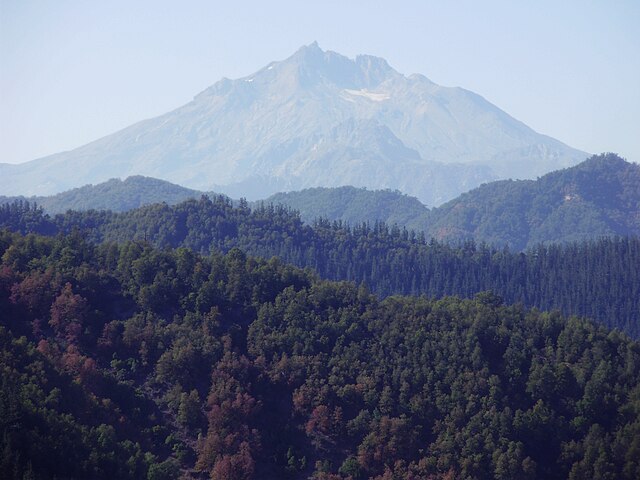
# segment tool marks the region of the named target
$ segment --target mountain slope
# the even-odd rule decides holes
[[[549,174],[535,181],[500,181],[489,183],[464,194],[440,207],[430,210],[414,197],[390,190],[370,190],[352,187],[314,188],[275,194],[258,203],[281,205],[300,211],[301,220],[310,223],[319,218],[342,221],[354,225],[379,221],[422,232],[441,240],[457,240],[474,239],[521,250],[541,242],[563,242],[588,239],[609,235],[640,235],[640,166],[627,162],[612,153],[592,157],[575,167]],[[122,181],[114,179],[94,186],[90,185],[48,197],[18,198],[35,202],[49,213],[59,213],[69,210],[108,209],[116,212],[129,210],[154,203],[166,202],[170,205],[208,193],[185,188],[155,179],[137,176]],[[0,203],[10,203],[15,197],[0,197]]]
[[[27,198],[19,197],[19,199],[28,200],[36,203],[50,214],[62,213],[68,210],[109,210],[120,212],[138,208],[145,205],[164,202],[172,205],[190,198],[196,198],[204,193],[157,179],[139,176],[132,176],[124,180],[116,179],[111,179],[106,182],[95,185],[87,185],[50,196],[33,197]],[[0,203],[7,203],[17,198],[14,197],[0,197]]]
[[[302,48],[285,61],[271,63],[251,76],[235,80],[223,79],[196,96],[192,102],[164,115],[140,122],[80,148],[18,165],[0,164],[1,194],[43,195],[118,176],[147,175],[203,190],[211,190],[254,199],[286,189],[347,185],[399,189],[430,205],[439,204],[483,182],[500,177],[529,178],[579,161],[587,155],[548,137],[540,135],[474,93],[461,89],[438,86],[421,75],[404,76],[394,70],[382,59],[364,55],[352,60],[313,44]]]
[[[23,233],[38,232],[49,235],[80,232],[83,238],[100,243],[119,243],[131,240],[160,247],[183,247],[205,253],[230,251],[234,247],[263,258],[278,257],[288,263],[313,270],[323,278],[363,283],[380,295],[423,294],[433,298],[453,294],[467,297],[490,289],[510,303],[518,303],[546,310],[557,309],[568,315],[591,317],[611,328],[618,328],[640,338],[640,278],[637,267],[640,263],[640,238],[618,238],[562,245],[539,246],[524,253],[468,242],[456,247],[429,239],[421,235],[377,222],[373,225],[359,224],[352,228],[337,222],[320,221],[304,226],[297,213],[281,206],[263,205],[252,208],[244,201],[236,206],[225,196],[186,201],[177,205],[156,204],[122,213],[92,211],[84,212],[71,211],[51,218],[29,204],[19,203],[0,205],[0,227]],[[7,258],[22,261],[12,253]]]
[[[591,158],[574,167],[550,173],[536,180],[506,180],[487,183],[462,195],[440,207],[429,210],[415,199],[393,192],[367,191],[347,188],[329,189],[312,189],[273,195],[269,200],[299,210],[302,219],[309,221],[321,217],[331,220],[343,220],[355,225],[361,222],[378,220],[425,232],[428,237],[454,241],[472,239],[522,250],[542,242],[564,242],[577,241],[611,235],[640,235],[640,166],[627,162],[614,154],[602,154]]]
[[[503,181],[487,184],[465,194],[430,212],[422,225],[428,234],[439,239],[452,239],[473,238],[499,244],[508,244],[518,250],[542,242],[549,242],[581,240],[608,235],[640,235],[640,166],[625,161],[614,154],[602,154],[591,158],[577,166],[548,174],[535,181]]]
[[[354,284],[320,281],[315,275],[272,260],[251,258],[238,249],[205,257],[186,250],[154,249],[140,242],[94,246],[76,234],[54,238],[24,237],[0,230],[0,476],[7,480],[63,478],[134,479],[206,478],[247,480],[358,479],[606,479],[636,480],[640,473],[638,442],[640,435],[640,343],[582,320],[503,304],[497,296],[484,291],[471,300],[395,296],[382,301]]]
[[[380,221],[390,224],[409,225],[428,211],[426,207],[414,197],[410,197],[397,191],[373,191],[362,188],[346,186],[334,188],[314,188],[284,193],[278,193],[266,199],[264,203],[272,203],[276,205],[285,205],[300,212],[301,218],[305,223],[310,223],[319,218],[342,221],[354,225],[364,222],[372,223]]]
[[[486,184],[463,195],[440,207],[429,210],[414,197],[390,190],[370,190],[352,187],[314,188],[275,194],[260,202],[267,204],[282,205],[299,211],[302,220],[309,223],[319,218],[343,221],[353,225],[380,221],[423,232],[441,240],[460,240],[471,239],[523,249],[541,242],[563,242],[588,239],[609,235],[640,235],[640,166],[626,162],[613,153],[595,156],[575,167],[549,174],[535,181],[499,181]],[[48,197],[32,197],[27,200],[37,203],[50,213],[59,213],[68,210],[108,209],[114,211],[126,211],[148,204],[164,202],[170,205],[208,193],[189,189],[155,179],[137,176],[122,181],[114,179],[94,186],[90,185]],[[0,197],[0,203],[10,203],[16,197]]]

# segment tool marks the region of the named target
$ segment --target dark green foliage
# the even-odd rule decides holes
[[[264,202],[283,205],[300,212],[301,219],[308,224],[319,218],[327,218],[333,221],[341,221],[353,225],[368,222],[372,224],[376,221],[410,227],[428,213],[428,209],[414,197],[405,195],[398,191],[384,190],[373,191],[349,186],[333,188],[311,188],[299,191],[284,193],[278,193],[267,198]]]
[[[427,236],[442,240],[457,241],[471,239],[500,246],[506,245],[515,250],[524,250],[542,242],[569,242],[593,239],[606,235],[640,235],[640,166],[626,162],[615,154],[602,154],[591,158],[577,166],[548,174],[536,181],[501,181],[489,183],[464,194],[442,206],[428,210],[415,199],[397,192],[383,191],[369,191],[352,187],[316,188],[294,192],[277,194],[267,199],[273,203],[286,205],[299,211],[302,219],[309,223],[319,218],[342,221],[355,225],[365,222],[381,221],[424,232]]]
[[[276,256],[288,263],[311,268],[325,279],[363,282],[376,293],[383,296],[395,294],[425,294],[433,298],[451,294],[469,298],[479,292],[492,290],[508,303],[522,302],[526,306],[547,310],[560,309],[564,314],[590,317],[610,328],[618,328],[635,337],[640,336],[640,241],[636,238],[606,238],[587,242],[533,247],[523,254],[468,241],[455,246],[427,240],[416,233],[379,223],[350,227],[342,223],[319,220],[311,226],[303,224],[298,214],[284,207],[260,206],[252,210],[243,200],[235,208],[227,197],[219,196],[212,199],[205,197],[172,206],[157,204],[118,214],[107,212],[69,212],[51,219],[39,210],[26,209],[28,220],[23,219],[24,210],[11,203],[2,210],[8,212],[1,220],[0,225],[11,227],[27,223],[47,228],[34,227],[35,232],[55,228],[58,232],[80,234],[94,242],[140,240],[162,247],[186,247],[201,252],[228,252],[237,247],[250,254],[268,258]],[[151,309],[173,303],[175,290],[167,278],[160,278],[153,286],[145,287],[141,298]],[[216,298],[218,287],[208,283],[198,302]],[[227,289],[236,290],[236,296],[251,294],[237,290],[238,279],[230,279]],[[145,277],[145,268],[153,268],[152,264],[139,266],[139,278]]]
[[[640,166],[626,162],[615,154],[601,154],[593,157],[574,167],[548,174],[535,181],[500,181],[489,183],[464,194],[442,206],[429,210],[416,199],[395,191],[384,190],[374,191],[349,186],[333,188],[311,188],[296,192],[274,194],[265,201],[300,211],[301,220],[309,224],[321,218],[355,225],[380,222],[425,233],[427,237],[450,241],[474,240],[500,246],[507,245],[514,250],[524,250],[540,243],[580,241],[613,235],[640,235]],[[161,202],[172,205],[190,198],[197,198],[203,193],[151,178],[136,176],[122,181],[116,179],[94,186],[86,186],[48,197],[21,198],[17,200],[36,202],[51,214],[70,210],[106,209],[119,212]],[[14,199],[0,196],[0,203],[11,203]]]
[[[574,167],[548,174],[535,181],[498,181],[483,185],[439,207],[428,210],[416,200],[396,192],[372,191],[350,187],[308,189],[303,191],[277,194],[268,199],[274,203],[281,203],[299,211],[303,220],[310,222],[319,218],[343,221],[356,225],[365,222],[381,221],[424,232],[427,237],[450,241],[473,240],[500,246],[506,245],[515,250],[524,250],[542,242],[568,242],[592,239],[607,235],[640,235],[640,166],[626,162],[615,154],[596,155]]]
[[[188,478],[245,479],[324,478],[328,479],[531,478],[599,478],[636,479],[640,471],[640,345],[624,335],[579,319],[505,304],[497,294],[486,291],[469,300],[390,296],[383,301],[351,283],[329,282],[275,260],[258,260],[236,248],[204,258],[185,249],[158,250],[141,241],[91,246],[79,234],[52,238],[0,232],[0,477],[5,478]]]
[[[416,199],[395,191],[371,191],[356,187],[313,188],[295,192],[274,194],[264,202],[279,204],[299,211],[303,221],[310,223],[321,218],[357,225],[366,222],[382,222],[412,229],[441,240],[474,240],[521,250],[541,242],[566,242],[596,238],[605,235],[636,235],[640,233],[640,225],[637,215],[640,205],[640,170],[637,165],[628,163],[613,153],[594,156],[577,166],[548,174],[536,181],[499,181],[484,185],[430,211]],[[48,197],[14,198],[0,197],[0,204],[15,200],[36,202],[50,213],[60,213],[69,210],[105,209],[120,212],[159,202],[171,205],[190,198],[196,198],[204,193],[152,178],[136,176],[122,181],[116,179],[94,186],[86,186]]]
[[[44,210],[40,206],[25,200],[16,200],[8,203],[0,203],[0,226],[15,232],[26,233],[38,233],[46,235],[54,234],[58,229],[53,223],[48,216],[44,215]]]
[[[140,176],[131,176],[124,180],[114,179],[95,185],[88,185],[50,196],[43,197],[19,198],[35,202],[50,214],[62,213],[68,210],[109,210],[117,212],[126,211],[149,204],[165,202],[169,204],[175,204],[190,198],[197,198],[203,193],[161,180]],[[14,199],[0,196],[0,204],[9,203]]]
[[[594,156],[574,167],[550,173],[534,181],[503,181],[486,184],[467,193],[430,212],[419,222],[414,222],[411,226],[439,239],[456,240],[472,238],[476,240],[501,245],[508,244],[512,249],[519,250],[534,246],[541,242],[568,242],[592,239],[607,235],[640,235],[640,166],[629,163],[614,154],[603,154]]]

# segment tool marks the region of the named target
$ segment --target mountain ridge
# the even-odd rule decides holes
[[[4,197],[0,196],[0,203],[8,203],[15,200],[34,202],[50,214],[64,213],[68,210],[110,210],[118,212],[134,209],[148,204],[165,202],[169,204],[175,204],[190,198],[196,198],[206,193],[190,189],[161,180],[149,177],[139,176],[132,176],[123,180],[115,178],[110,179],[105,182],[94,185],[89,184],[50,196],[42,197],[32,196]]]
[[[614,154],[600,154],[570,168],[552,172],[536,180],[502,180],[484,184],[439,207],[429,209],[416,198],[396,190],[370,190],[363,187],[346,186],[330,188],[318,187],[278,193],[252,203],[282,205],[300,212],[301,219],[310,224],[319,217],[354,224],[383,222],[422,232],[436,239],[457,242],[471,239],[522,250],[542,242],[564,242],[614,235],[640,235],[640,165],[628,162]],[[52,214],[64,212],[69,209],[108,209],[119,212],[158,202],[175,204],[188,199],[217,193],[193,190],[156,179],[137,176],[122,180],[113,179],[100,185],[83,187],[49,197],[18,198],[36,203]],[[16,198],[0,197],[0,203],[8,203]]]
[[[6,180],[0,187],[0,194],[49,194],[79,185],[134,175],[150,176],[201,190],[228,193],[242,185],[265,187],[260,191],[237,192],[251,200],[274,193],[284,185],[291,189],[345,185],[400,189],[431,205],[438,205],[473,187],[490,180],[512,176],[528,177],[577,162],[587,155],[537,133],[476,94],[463,89],[443,87],[418,74],[406,76],[394,70],[383,58],[362,55],[353,60],[331,51],[323,51],[316,43],[303,47],[287,59],[271,63],[251,75],[234,80],[222,79],[196,95],[192,101],[158,117],[147,119],[71,151],[59,153],[19,165],[0,164],[0,173]],[[366,141],[380,136],[378,144]]]
[[[609,153],[593,156],[576,166],[546,174],[537,180],[507,180],[483,185],[453,200],[430,212],[427,233],[441,240],[458,240],[470,238],[498,244],[507,244],[517,249],[523,249],[541,242],[563,242],[615,235],[640,235],[640,165],[626,161],[617,155]]]
[[[540,242],[564,242],[610,235],[640,235],[640,167],[614,154],[600,154],[592,157],[573,167],[549,173],[536,180],[501,180],[484,184],[459,196],[443,205],[432,209],[410,202],[412,198],[399,192],[350,191],[348,203],[344,201],[346,187],[339,189],[313,189],[275,194],[266,200],[283,204],[300,211],[301,218],[308,222],[320,217],[348,222],[354,225],[364,221],[384,221],[425,233],[440,240],[459,241],[472,239],[497,245],[507,245],[520,250],[533,246]],[[387,205],[379,206],[381,198],[386,196]],[[398,211],[388,212],[389,204],[393,204]]]
[[[523,252],[476,241],[442,242],[422,234],[379,222],[348,225],[344,222],[319,219],[305,226],[298,212],[282,205],[251,205],[243,200],[234,205],[228,197],[219,195],[187,200],[176,205],[155,204],[120,213],[104,211],[69,212],[51,217],[34,205],[20,202],[0,206],[0,230],[57,236],[71,234],[90,242],[112,244],[132,241],[161,248],[183,248],[205,254],[238,250],[264,258],[278,257],[282,261],[315,271],[321,278],[362,283],[381,296],[405,294],[439,297],[452,294],[466,296],[490,290],[509,303],[521,302],[525,305],[543,309],[558,309],[566,314],[592,317],[610,327],[618,327],[635,336],[639,336],[638,307],[640,280],[636,268],[640,254],[640,236],[591,239],[587,241],[535,246]]]
[[[640,166],[626,161],[615,154],[602,154],[593,156],[573,167],[551,172],[535,180],[501,180],[484,184],[461,195],[439,207],[428,209],[403,200],[403,194],[399,192],[385,201],[395,204],[399,211],[387,213],[388,204],[381,208],[376,203],[385,195],[381,192],[351,192],[351,198],[357,205],[356,209],[347,202],[341,202],[345,194],[339,189],[314,189],[276,194],[266,199],[300,211],[301,218],[308,222],[320,217],[356,224],[373,219],[395,223],[402,227],[424,232],[428,236],[441,240],[457,242],[471,239],[496,245],[507,245],[520,251],[545,242],[567,242],[616,235],[640,235]],[[368,195],[367,203],[361,200]]]

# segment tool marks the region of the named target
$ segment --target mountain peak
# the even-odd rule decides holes
[[[316,39],[314,41],[307,45],[302,45],[304,46],[300,47],[298,51],[318,52],[323,53],[325,52],[320,48],[320,47]]]
[[[134,125],[85,146],[23,165],[0,165],[0,193],[35,194],[50,193],[81,184],[98,182],[114,176],[126,177],[135,174],[157,177],[200,189],[243,185],[242,197],[254,187],[246,183],[259,176],[261,185],[331,186],[338,181],[373,188],[397,188],[414,195],[429,204],[439,203],[497,175],[516,178],[534,177],[560,167],[575,164],[587,155],[540,135],[476,95],[466,91],[439,86],[418,75],[405,76],[395,71],[384,59],[367,54],[349,58],[311,42],[284,60],[271,62],[247,76],[234,79],[223,78],[178,109]],[[352,118],[354,129],[347,128]]]
[[[290,58],[300,59],[313,58],[318,58],[329,52],[324,52],[320,47],[317,41],[313,41],[313,42],[307,45],[301,46]]]
[[[290,57],[281,63],[288,65],[292,65],[296,67],[298,78],[302,86],[309,86],[324,83],[333,84],[341,88],[372,88],[393,75],[398,75],[383,58],[367,55],[358,55],[354,60],[330,50],[322,50],[316,41],[312,43],[301,47]]]
[[[367,86],[374,86],[381,83],[392,75],[397,75],[397,73],[383,58],[369,55],[358,55],[355,60],[356,65],[360,68],[366,82]]]
[[[609,153],[603,153],[599,155],[594,155],[586,160],[586,161],[574,167],[576,169],[597,171],[600,170],[608,170],[615,171],[613,170],[624,168],[631,164],[615,153],[607,152]]]
[[[355,63],[363,69],[370,70],[384,70],[389,71],[393,70],[389,65],[387,61],[383,58],[370,55],[361,55],[356,55]]]

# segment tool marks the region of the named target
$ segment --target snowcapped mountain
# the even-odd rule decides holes
[[[79,148],[18,165],[0,164],[0,194],[44,195],[118,176],[147,175],[201,190],[213,190],[254,199],[282,190],[344,185],[399,189],[430,205],[439,204],[486,181],[501,178],[533,178],[552,170],[576,164],[588,155],[551,138],[539,134],[474,93],[458,88],[441,87],[421,75],[403,76],[378,57],[361,55],[353,60],[321,48],[315,43],[301,48],[285,61],[273,62],[251,76],[235,80],[223,78],[183,106],[164,115],[141,122]]]

